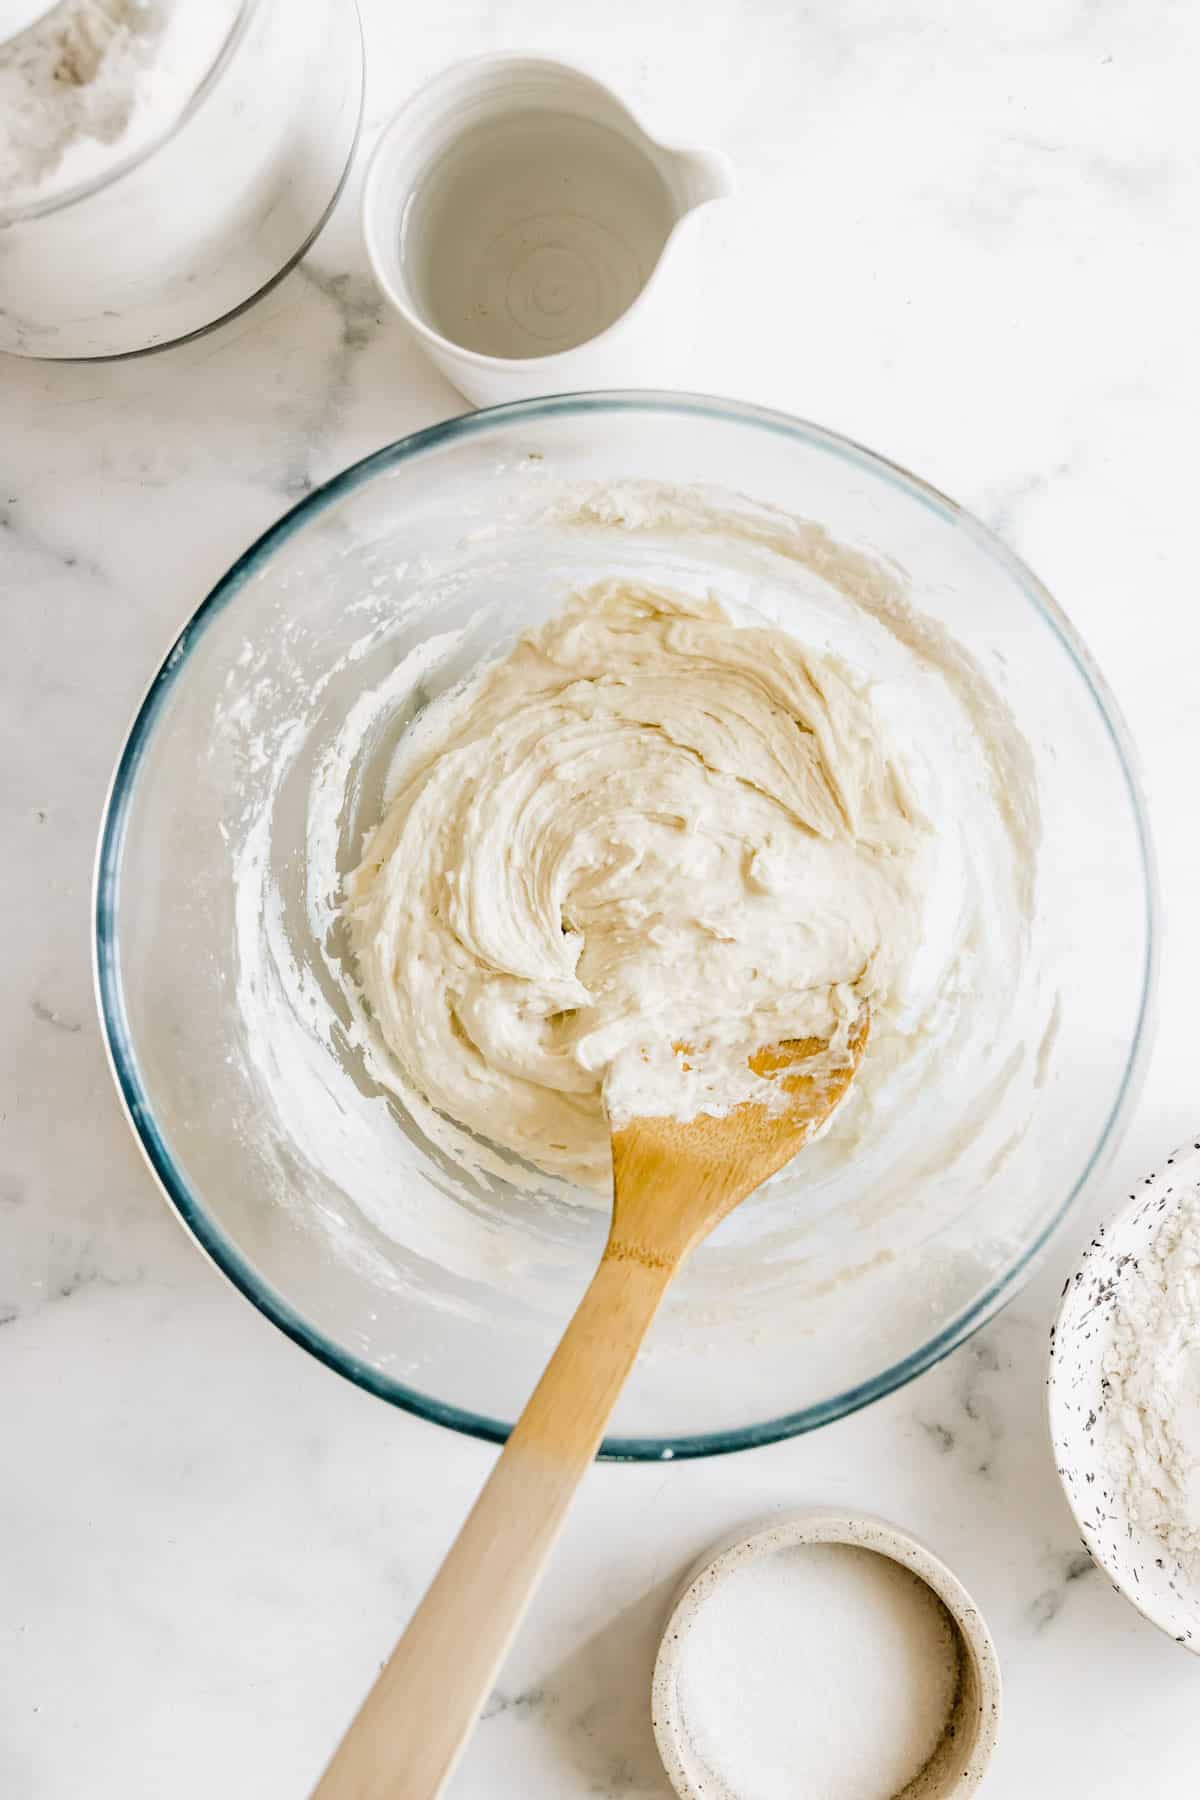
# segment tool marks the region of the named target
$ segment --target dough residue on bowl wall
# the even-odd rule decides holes
[[[836,871],[847,876],[855,928],[825,961],[823,1028],[869,993],[873,1006],[871,1051],[830,1132],[805,1152],[809,1234],[854,1230],[853,1265],[811,1257],[811,1290],[887,1261],[919,1194],[930,1234],[1001,1164],[1019,1138],[1036,1092],[1038,1051],[1054,1001],[1028,955],[1040,830],[1031,756],[995,686],[954,639],[910,605],[900,573],[822,530],[726,494],[638,483],[560,490],[545,482],[518,516],[479,524],[441,564],[405,569],[363,597],[360,641],[268,736],[250,725],[232,696],[251,685],[241,669],[218,735],[257,768],[253,796],[227,833],[237,891],[238,1003],[245,1055],[287,1126],[290,1150],[338,1181],[380,1236],[473,1280],[539,1283],[551,1272],[573,1211],[603,1207],[605,1132],[599,1094],[610,1042],[589,1042],[584,1018],[590,968],[581,908],[551,932],[563,869],[584,883],[568,823],[585,850],[592,825],[570,810],[591,792],[586,763],[556,778],[548,739],[525,744],[557,817],[564,858],[544,892],[505,916],[506,945],[489,940],[487,860],[458,866],[431,828],[425,860],[396,888],[368,879],[409,810],[403,797],[427,776],[482,694],[505,712],[505,667],[516,633],[477,634],[471,620],[539,520],[579,540],[578,568],[565,558],[557,606],[546,606],[534,629],[574,637],[536,701],[547,706],[587,622],[637,586],[649,540],[663,572],[635,605],[656,614],[677,647],[722,632],[741,656],[787,632],[796,680],[811,679],[809,785],[797,766],[744,781],[735,747],[703,749],[710,810],[732,797],[753,816],[754,845],[735,902],[759,901],[766,940],[801,913],[790,890],[802,837],[828,952]],[[407,923],[440,881],[442,949],[478,938],[452,1009],[432,991],[412,1011],[408,1054],[346,929],[346,899],[354,897],[358,951],[393,959],[413,947]],[[509,1059],[520,1006],[505,1014],[495,992],[514,978],[544,983],[516,1059],[545,1054],[549,1008],[566,1017],[550,1030],[550,1110],[574,1122],[560,1156],[514,1125],[511,1084],[490,1133],[486,1071]],[[662,830],[686,847],[674,898],[694,879],[729,903],[736,807],[720,833],[638,823],[618,856],[663,860]],[[755,1281],[795,1280],[794,1225],[765,1205],[737,1226],[755,1246]],[[687,925],[691,947],[704,938],[724,978],[748,973],[751,937],[726,936],[720,907]],[[661,718],[655,726],[678,784],[697,777],[697,745]],[[591,896],[644,939],[636,891]],[[603,553],[615,586],[561,615]],[[443,1085],[420,1032],[457,1056],[454,1089]],[[523,715],[511,708],[503,727],[512,740],[517,792]],[[429,816],[441,829],[461,829],[467,811],[441,810],[443,793]],[[522,694],[545,650],[520,651]],[[626,780],[596,745],[600,783]],[[459,752],[499,779],[479,743]],[[526,971],[531,919],[542,961]],[[403,1193],[404,1171],[420,1172],[419,1197]],[[738,1305],[736,1284],[722,1283],[719,1304]],[[591,730],[585,710],[563,729]]]

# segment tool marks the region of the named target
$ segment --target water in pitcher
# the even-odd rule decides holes
[[[558,111],[532,110],[484,123],[455,142],[433,165],[406,205],[401,228],[405,276],[415,304],[431,328],[460,346],[493,357],[531,359],[576,347],[609,328],[635,300],[653,271],[678,215],[663,175],[644,151],[611,128]]]

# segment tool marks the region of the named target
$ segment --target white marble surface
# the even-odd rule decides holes
[[[309,486],[392,437],[461,408],[375,297],[357,241],[355,182],[312,256],[263,304],[209,339],[141,362],[101,367],[0,366],[0,835],[6,879],[0,887],[0,1793],[12,1800],[300,1797],[452,1536],[494,1453],[387,1409],[307,1359],[222,1284],[173,1225],[127,1135],[102,1058],[90,989],[88,892],[93,839],[108,772],[131,709],[175,628],[236,553]],[[1187,0],[1018,0],[1003,8],[941,0],[616,1],[588,10],[538,0],[479,0],[421,10],[368,0],[369,140],[401,95],[447,59],[487,47],[532,46],[588,61],[667,131],[723,145],[739,162],[744,198],[707,226],[704,323],[691,385],[777,404],[841,429],[912,466],[988,519],[1045,576],[1096,651],[1139,741],[1158,835],[1168,924],[1159,1043],[1144,1098],[1117,1158],[1108,1201],[1200,1124],[1192,1018],[1200,981],[1200,826],[1195,801],[1200,633],[1192,549],[1200,372],[1195,342],[1200,123],[1193,93],[1200,24]],[[744,1517],[809,1501],[843,1501],[883,1511],[927,1537],[974,1590],[996,1629],[1008,1691],[990,1797],[1194,1795],[1200,1754],[1200,1665],[1142,1622],[1087,1564],[1054,1475],[1043,1422],[1043,1348],[1056,1290],[1093,1220],[1073,1217],[1039,1275],[991,1327],[906,1391],[815,1436],[737,1458],[673,1467],[598,1467],[586,1486],[555,1567],[452,1790],[457,1798],[664,1795],[646,1716],[653,1637],[672,1581],[706,1542]]]

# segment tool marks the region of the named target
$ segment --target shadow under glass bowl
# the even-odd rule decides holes
[[[869,1213],[866,1192],[881,1176],[868,1155],[831,1176],[817,1160],[751,1199],[681,1273],[617,1411],[604,1455],[643,1459],[723,1453],[812,1429],[879,1397],[925,1369],[996,1311],[1110,1150],[1139,1086],[1149,1045],[1157,938],[1157,897],[1145,814],[1123,722],[1077,634],[1033,575],[975,520],[916,478],[837,435],[763,409],[690,396],[631,393],[557,397],[477,413],[416,434],[360,462],[302,501],[236,563],[188,623],[150,687],[117,765],[98,849],[95,956],[100,1009],[116,1082],[149,1163],[186,1228],[236,1286],[293,1339],[361,1386],[428,1419],[499,1441],[525,1401],[600,1252],[607,1215],[602,1203],[498,1159],[491,1174],[461,1171],[436,1122],[375,1083],[337,979],[345,956],[330,893],[314,892],[314,857],[323,843],[335,889],[378,816],[390,759],[423,704],[554,610],[569,590],[612,574],[731,593],[787,623],[798,581],[821,584],[764,531],[732,548],[686,500],[703,488],[757,520],[813,520],[886,583],[901,569],[912,607],[948,631],[988,675],[1033,752],[1044,826],[1031,942],[1058,995],[1032,1103],[981,1180],[934,1179]],[[639,497],[684,491],[671,528],[637,518]],[[332,827],[314,814],[312,793],[330,785],[347,798]],[[414,661],[426,672],[389,706],[388,678]],[[1021,1016],[1005,1027],[1023,1054]],[[346,728],[375,694],[356,737]]]

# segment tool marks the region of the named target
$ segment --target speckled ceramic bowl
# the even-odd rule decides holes
[[[995,1750],[999,1728],[1001,1677],[992,1637],[973,1600],[951,1570],[920,1542],[887,1521],[871,1516],[830,1511],[805,1511],[765,1523],[748,1533],[728,1536],[710,1548],[687,1574],[676,1597],[657,1658],[652,1687],[652,1724],[667,1775],[682,1800],[728,1800],[726,1791],[697,1756],[685,1724],[679,1694],[679,1676],[686,1639],[715,1588],[750,1561],[801,1545],[842,1544],[875,1552],[911,1570],[941,1600],[958,1634],[960,1672],[956,1699],[947,1730],[931,1760],[904,1789],[904,1800],[948,1800],[973,1793],[982,1781]]]
[[[1154,1535],[1135,1525],[1107,1477],[1108,1399],[1103,1373],[1105,1351],[1112,1339],[1114,1314],[1123,1279],[1149,1245],[1180,1194],[1200,1182],[1200,1137],[1165,1160],[1159,1171],[1148,1175],[1118,1216],[1098,1231],[1075,1274],[1068,1279],[1051,1337],[1048,1385],[1049,1416],[1058,1472],[1085,1545],[1118,1590],[1152,1623],[1194,1653],[1200,1653],[1200,1585]]]

